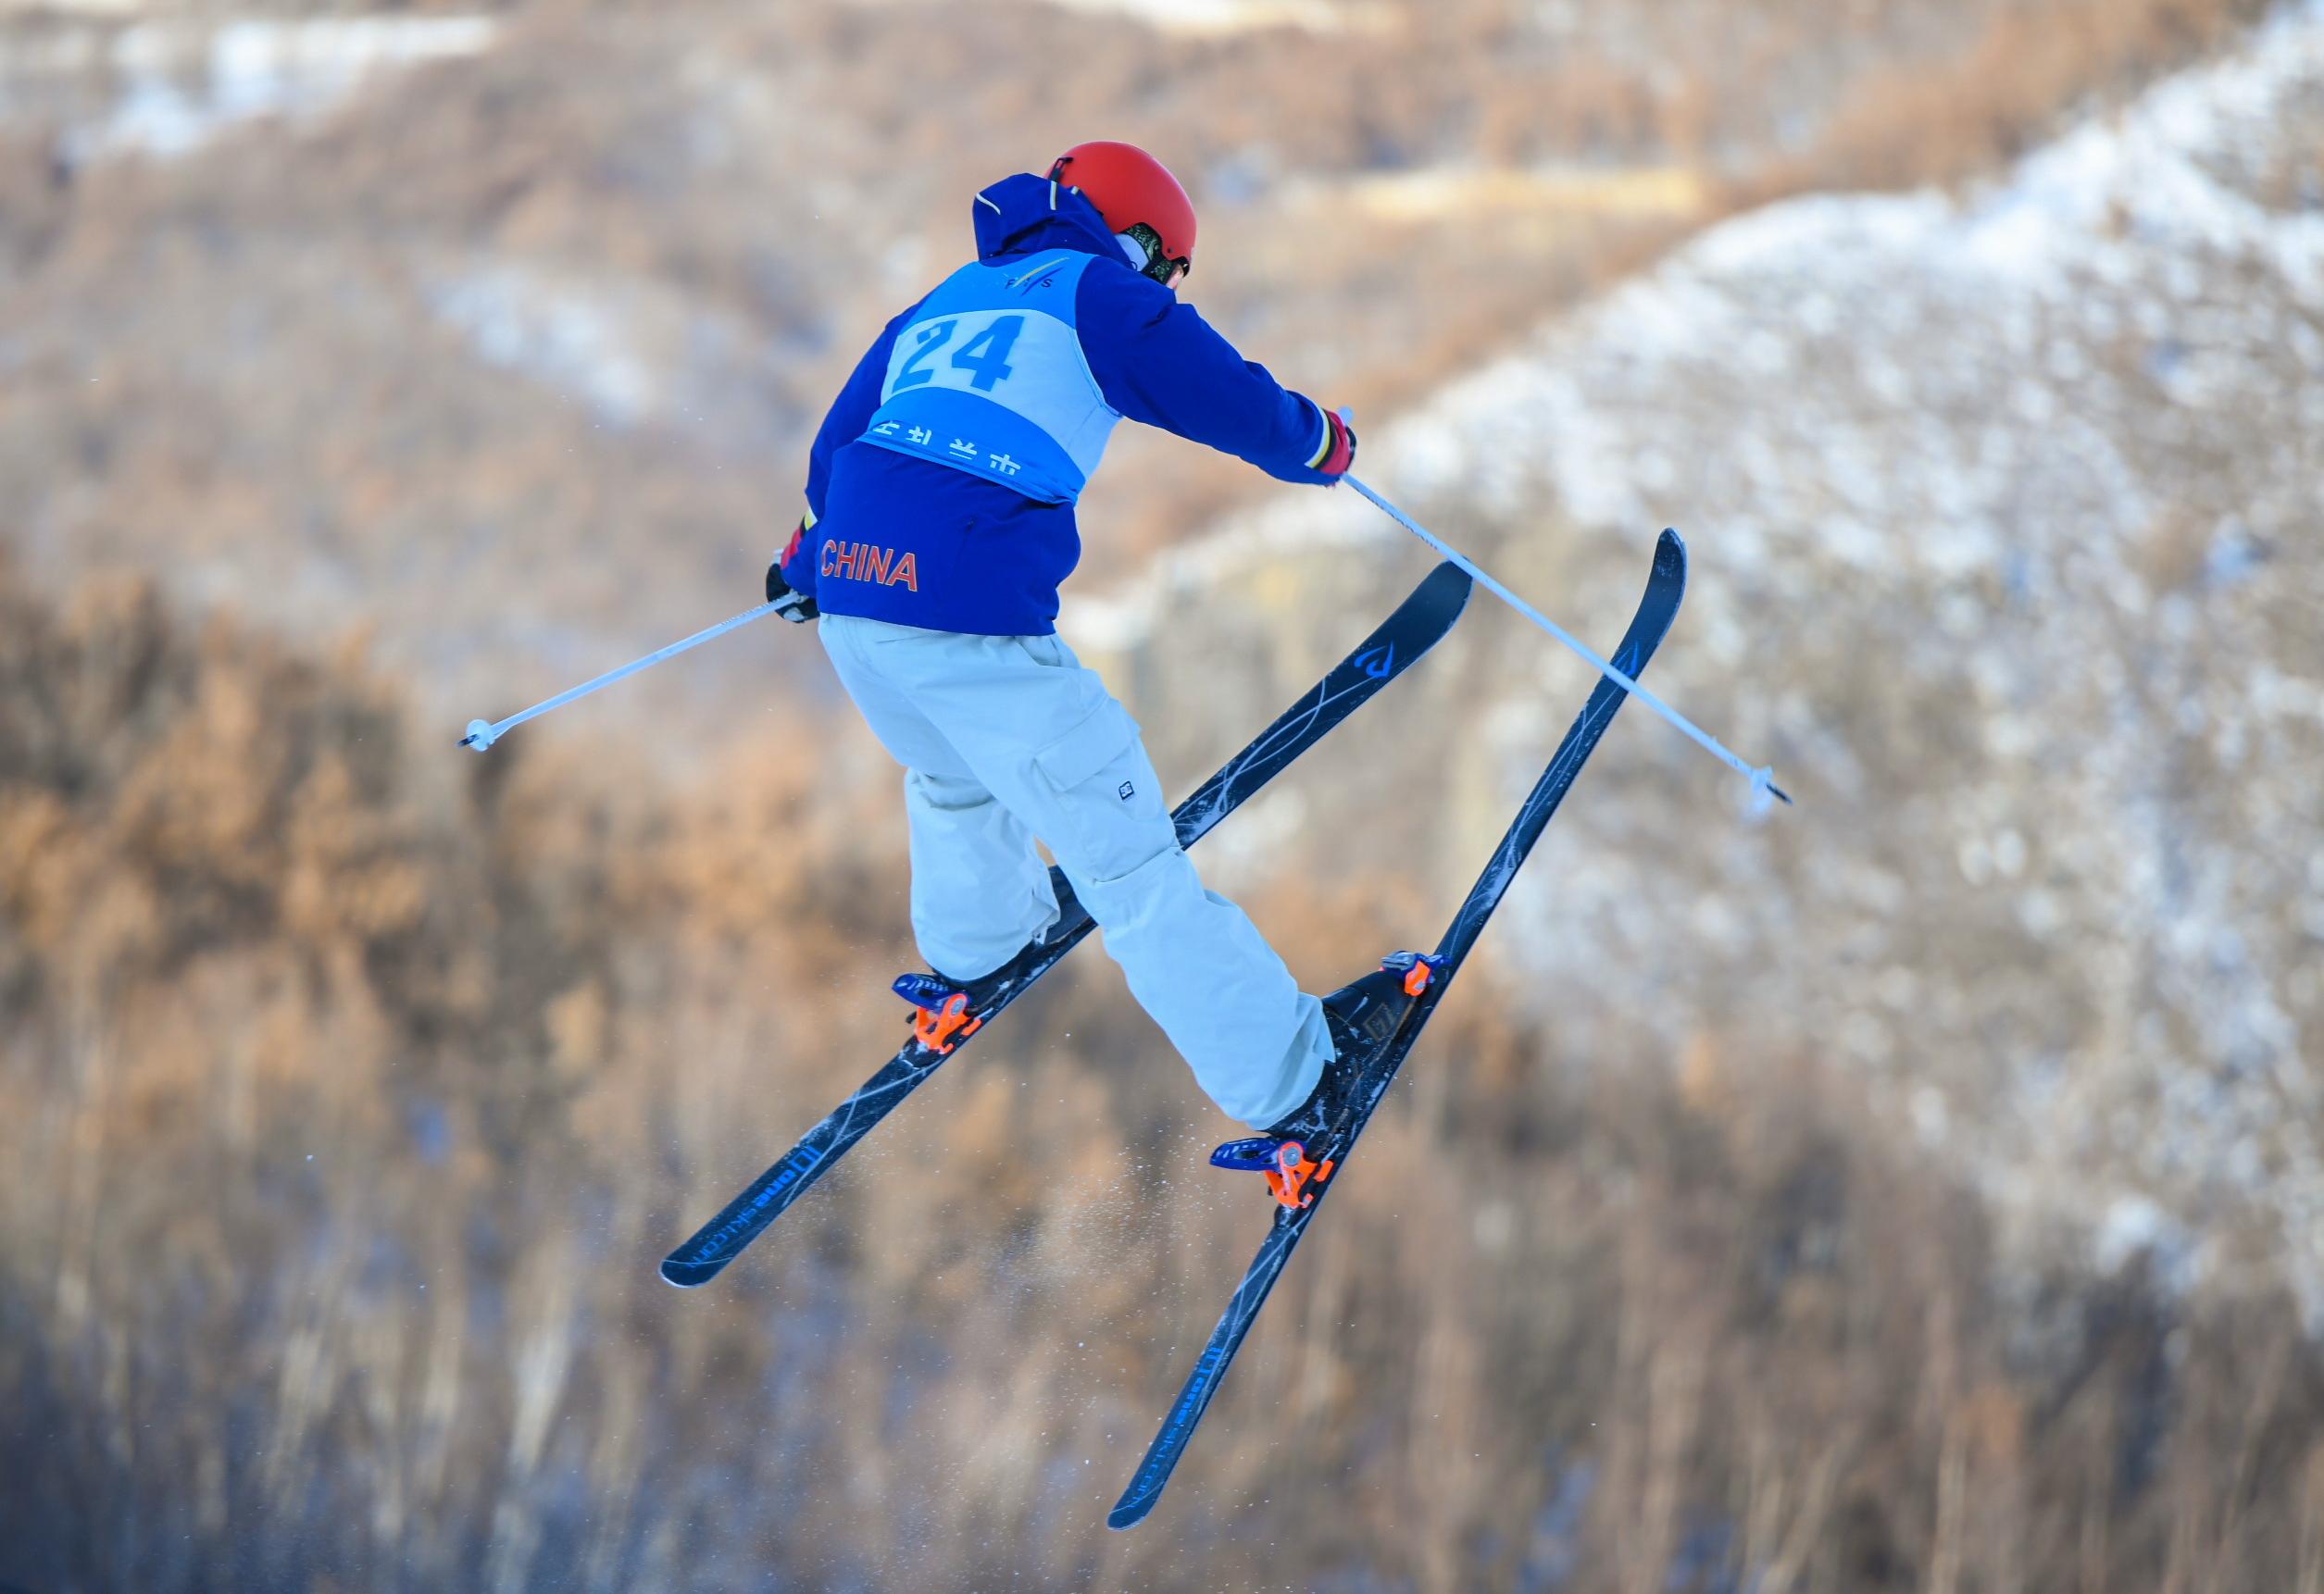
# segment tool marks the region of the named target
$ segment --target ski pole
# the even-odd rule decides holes
[[[482,752],[511,728],[593,692],[774,611],[776,604],[768,602],[569,690],[494,724],[480,719],[469,721],[466,734],[456,744]]]
[[[1765,812],[1773,797],[1791,804],[1793,800],[1771,781],[1771,766],[1753,767],[1627,675],[1530,605],[1456,550],[1425,529],[1351,473],[1342,478],[1385,513],[1469,575],[1522,615],[1593,666],[1600,674],[1651,708],[1750,782],[1751,813]]]

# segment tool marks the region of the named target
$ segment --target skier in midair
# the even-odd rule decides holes
[[[1321,999],[1306,994],[1240,908],[1202,885],[1178,840],[1136,723],[1055,633],[1058,587],[1081,556],[1073,504],[1122,416],[1231,454],[1286,481],[1331,486],[1352,465],[1357,440],[1340,417],[1246,362],[1173,291],[1191,267],[1197,225],[1191,201],[1162,164],[1133,145],[1098,141],[1071,148],[1041,177],[1020,173],[984,188],[972,202],[978,256],[888,324],[838,395],[811,446],[805,517],[767,573],[766,595],[792,621],[813,620],[843,685],[888,752],[905,767],[914,938],[934,978],[916,984],[920,1044],[943,1052],[956,1027],[1067,918],[1033,845],[1044,841],[1129,984],[1221,1111],[1270,1137],[1308,1138],[1336,1116],[1360,1036],[1343,1018],[1370,1002],[1354,988]]]

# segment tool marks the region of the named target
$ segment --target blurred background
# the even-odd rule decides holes
[[[1614,1594],[2324,1589],[2324,5],[2205,0],[745,0],[452,6],[0,0],[0,1585],[61,1590],[1600,1590]],[[1223,1122],[1094,953],[1060,968],[707,1291],[668,1290],[652,1265],[898,1044],[907,941],[899,782],[800,631],[764,624],[469,753],[458,732],[754,604],[824,404],[881,323],[968,256],[972,191],[1092,136],[1143,143],[1184,177],[1204,218],[1190,301],[1284,382],[1357,413],[1365,476],[1597,646],[1618,637],[1663,524],[1689,537],[1694,575],[1656,683],[1800,799],[1754,823],[1731,776],[1645,714],[1616,723],[1295,1259],[1159,1512],[1126,1537],[1102,1524],[1268,1218],[1257,1184],[1204,1165]],[[1355,495],[1281,489],[1234,461],[1128,426],[1090,492],[1062,631],[1128,702],[1179,796],[1370,628],[1431,560]],[[1434,937],[1589,688],[1586,670],[1481,596],[1452,639],[1200,852],[1315,990]]]

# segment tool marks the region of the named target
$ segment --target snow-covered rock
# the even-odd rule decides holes
[[[118,101],[104,117],[69,131],[61,154],[72,162],[132,154],[167,157],[186,155],[237,125],[272,117],[309,123],[341,106],[379,73],[440,59],[473,56],[493,46],[500,23],[484,14],[419,17],[381,16],[288,20],[250,17],[206,28],[180,22],[143,21],[112,36],[102,48],[120,88]],[[51,43],[49,55],[96,48],[95,35],[67,33]]]
[[[1737,779],[1643,715],[1619,728],[1516,890],[1490,941],[1576,1060],[1709,1038],[1738,1079],[1805,1050],[1850,1058],[1901,1126],[1982,1183],[2022,1256],[2067,1244],[2104,1269],[2145,1253],[2167,1281],[2289,1278],[2324,1319],[2324,4],[2291,7],[2234,52],[2075,131],[1972,193],[1804,198],[1735,218],[1366,442],[1364,473],[1584,636],[1610,642],[1660,525],[1689,536],[1694,588],[1655,676],[1663,693],[1801,796],[1801,808],[1754,828],[1733,816]],[[1140,588],[1067,613],[1064,629],[1100,654],[1131,652],[1147,723],[1197,713],[1190,633],[1301,612],[1268,592],[1307,590],[1372,604],[1407,575],[1393,524],[1347,493],[1285,497],[1168,561]],[[1433,782],[1447,818],[1426,872],[1466,875],[1587,685],[1546,641],[1480,616],[1448,651],[1436,714],[1407,716],[1406,796]],[[1362,816],[1314,812],[1299,839],[1240,859],[1239,878],[1334,856]]]

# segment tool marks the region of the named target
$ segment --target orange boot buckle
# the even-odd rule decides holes
[[[1333,1161],[1327,1158],[1319,1164],[1306,1160],[1305,1145],[1293,1140],[1282,1143],[1275,1152],[1276,1168],[1262,1170],[1263,1177],[1281,1206],[1295,1210],[1311,1205],[1316,1196],[1306,1188],[1311,1183],[1319,1185],[1328,1179],[1334,1166]]]
[[[957,1044],[981,1027],[982,1019],[968,1015],[968,996],[964,992],[955,992],[937,1008],[918,1007],[913,1024],[914,1038],[921,1047],[939,1055],[947,1055]]]

